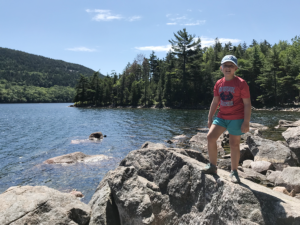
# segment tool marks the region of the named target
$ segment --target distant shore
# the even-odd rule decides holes
[[[170,106],[154,105],[150,105],[144,106],[146,105],[132,106],[121,106],[115,105],[111,104],[113,105],[106,105],[102,106],[96,105],[71,105],[68,107],[72,107],[91,108],[122,108],[126,109],[131,108],[149,108],[172,109],[192,109],[209,110],[209,106],[200,106],[202,105],[194,106]],[[275,107],[266,107],[258,108],[252,107],[252,110],[256,111],[283,111],[296,112],[300,112],[300,108],[299,106],[287,107],[281,107],[283,106],[278,107],[274,106]]]

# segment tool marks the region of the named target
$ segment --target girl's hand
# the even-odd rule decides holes
[[[242,133],[246,133],[249,132],[250,123],[248,122],[246,122],[244,121],[241,127],[241,129]]]
[[[208,128],[210,128],[212,124],[213,120],[212,122],[212,119],[209,119],[207,124]]]

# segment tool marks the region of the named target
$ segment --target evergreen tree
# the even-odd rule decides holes
[[[178,58],[181,64],[182,70],[182,103],[185,103],[187,100],[187,82],[186,65],[189,61],[190,60],[199,53],[199,50],[201,46],[200,43],[200,38],[197,39],[199,40],[195,40],[195,35],[189,35],[186,30],[184,27],[183,31],[179,30],[176,35],[174,32],[175,40],[172,39],[168,41],[170,42],[172,46],[173,52]]]

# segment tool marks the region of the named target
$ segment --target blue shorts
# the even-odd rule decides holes
[[[228,130],[229,134],[238,136],[243,134],[245,134],[241,132],[241,126],[244,121],[244,119],[232,120],[226,120],[216,117],[213,122],[212,124],[218,125],[224,127]]]

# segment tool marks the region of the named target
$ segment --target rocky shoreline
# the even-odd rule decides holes
[[[126,106],[108,105],[104,106],[92,105],[69,105],[69,107],[73,107],[92,108],[118,108],[122,109],[135,108],[150,108],[173,109],[192,109],[209,110],[209,106],[198,105],[196,106],[180,106],[182,105],[176,106],[171,106],[155,105],[151,105],[147,106],[143,105],[135,106]],[[252,107],[252,110],[261,111],[281,111],[296,112],[300,112],[300,107],[271,107],[267,108],[267,107],[258,108]]]
[[[224,133],[218,141],[218,151],[220,158],[218,165],[218,175],[205,175],[200,171],[208,161],[206,141],[206,135],[207,129],[200,129],[198,133],[190,139],[182,135],[175,137],[171,141],[179,146],[184,142],[201,150],[178,148],[170,148],[162,144],[147,142],[140,149],[132,151],[122,160],[117,168],[108,172],[98,186],[89,204],[85,204],[80,201],[80,194],[74,190],[73,193],[65,193],[43,186],[19,186],[10,188],[0,195],[0,224],[70,224],[137,225],[145,224],[154,225],[177,224],[242,224],[246,225],[263,224],[300,224],[300,121],[288,121],[280,120],[278,126],[286,129],[282,134],[286,141],[272,141],[261,137],[261,132],[269,128],[252,122],[250,132],[242,136],[240,165],[239,172],[241,179],[241,184],[234,184],[229,181],[228,177],[230,169],[230,155],[225,152],[224,147],[228,142],[228,133]],[[102,155],[90,156],[80,152],[74,153],[49,159],[44,162],[49,164],[86,162],[107,159]],[[99,134],[99,139],[104,138]]]

